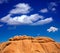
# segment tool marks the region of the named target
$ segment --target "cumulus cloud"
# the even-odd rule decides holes
[[[49,32],[54,32],[58,31],[58,28],[52,26],[48,29],[46,30]]]
[[[0,4],[5,3],[6,3],[10,0],[0,0]]]
[[[18,13],[22,14],[26,14],[30,12],[31,10],[31,8],[28,4],[24,3],[20,3],[16,5],[14,9],[13,9],[8,13],[15,14],[20,14]]]
[[[42,16],[38,14],[34,14],[29,16],[25,15],[18,16],[13,18],[12,19],[11,14],[8,14],[8,15],[2,18],[1,17],[1,22],[4,22],[10,25],[14,25],[27,24],[32,24],[32,22],[38,20],[39,19],[43,19],[43,16]]]
[[[8,14],[8,15],[0,19],[0,21],[5,23],[9,25],[21,25],[25,24],[30,25],[41,25],[49,23],[53,21],[52,17],[44,19],[44,16],[42,16],[38,14],[33,14],[29,16],[27,15],[23,15],[15,17],[11,17],[11,14]]]
[[[0,22],[6,23],[8,25],[41,25],[49,23],[53,21],[53,18],[52,17],[46,18],[43,16],[38,14],[26,15],[26,14],[30,12],[31,8],[28,4],[24,3],[20,3],[16,5],[15,4],[15,9],[12,9],[9,13],[9,14],[0,19]],[[23,15],[13,17],[10,15],[14,15],[15,14],[21,14]],[[48,11],[47,9],[42,9],[41,11],[44,13]]]
[[[39,11],[42,13],[47,13],[48,11],[48,9],[46,8],[42,9]]]

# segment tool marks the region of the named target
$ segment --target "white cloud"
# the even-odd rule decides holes
[[[49,23],[53,21],[52,17],[44,19],[44,17],[38,14],[33,14],[29,16],[27,15],[23,15],[12,18],[10,13],[9,15],[8,13],[8,15],[0,19],[0,21],[8,24],[9,25],[25,25],[23,24],[32,25],[41,25]]]
[[[33,24],[34,25],[43,25],[49,23],[53,21],[52,17],[48,18],[45,19],[41,20],[40,20]]]
[[[52,11],[56,11],[56,8],[52,8]]]
[[[46,30],[49,32],[54,32],[58,31],[58,28],[52,26],[48,29]]]
[[[55,11],[57,6],[58,6],[56,2],[50,2],[48,6],[48,9],[52,11]]]
[[[1,27],[4,25],[2,24],[0,26]]]
[[[49,10],[53,12],[56,11],[56,7],[58,6],[57,2],[50,2],[47,8],[44,8],[39,11],[39,12],[44,13],[50,12],[49,11]]]
[[[50,2],[48,8],[50,9],[54,7],[58,6],[56,2]]]
[[[7,14],[9,15],[3,17],[3,18],[0,19],[1,22],[7,22],[10,18],[11,14]]]
[[[47,13],[48,11],[48,9],[46,8],[42,9],[39,11],[42,13]]]
[[[38,20],[39,19],[43,19],[44,17],[38,14],[34,14],[29,16],[25,15],[23,15],[16,17],[12,18],[10,15],[12,14],[8,14],[8,15],[2,18],[1,17],[1,22],[4,22],[10,25],[14,25],[27,24],[32,24],[32,22]]]
[[[34,14],[27,16],[29,15],[24,15],[25,14],[30,12],[31,8],[28,4],[24,3],[20,3],[14,6],[17,8],[11,10],[8,15],[3,17],[3,18],[0,19],[0,22],[7,23],[5,24],[12,25],[26,25],[24,24],[31,25],[41,25],[49,23],[53,21],[52,17],[46,18],[44,20],[44,16],[38,14]],[[12,17],[10,16],[14,14],[23,14],[23,15],[14,17]],[[44,12],[43,13],[47,12],[49,10],[45,9],[40,10]]]
[[[24,3],[20,3],[16,5],[14,10],[13,8],[9,13],[14,14],[20,14],[18,13],[22,14],[26,14],[30,12],[31,10],[31,8],[28,4]]]
[[[0,4],[5,3],[6,3],[10,0],[0,0]]]
[[[53,6],[57,6],[57,3],[55,2],[51,2],[50,5]]]

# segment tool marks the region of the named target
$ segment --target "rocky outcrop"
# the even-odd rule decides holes
[[[24,36],[16,36],[14,37],[9,39],[9,41],[1,43],[0,46],[0,53],[60,53],[60,43],[55,42],[53,39],[46,37],[38,37]]]

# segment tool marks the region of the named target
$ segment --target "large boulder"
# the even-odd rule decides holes
[[[60,43],[55,42],[53,39],[46,37],[34,37],[28,36],[24,35],[26,36],[16,36],[12,38],[9,39],[9,41],[1,43],[0,44],[0,53],[60,53]]]

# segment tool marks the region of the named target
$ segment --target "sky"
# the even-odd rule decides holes
[[[0,0],[0,42],[3,42],[8,40],[8,39],[17,35],[24,35],[36,37],[37,36],[49,37],[53,39],[58,42],[60,42],[60,0]]]

